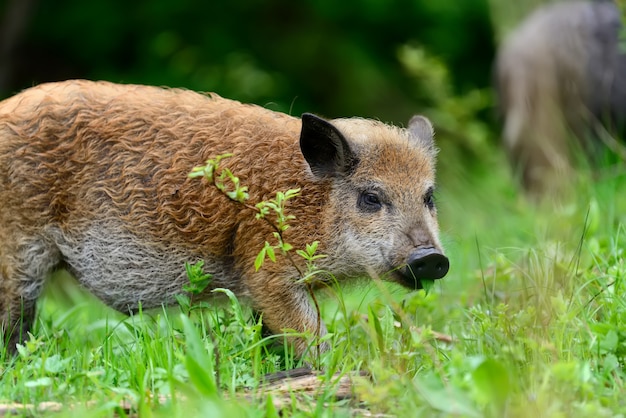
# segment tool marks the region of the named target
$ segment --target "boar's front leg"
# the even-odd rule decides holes
[[[282,278],[264,274],[262,270],[253,274],[253,280],[248,285],[248,291],[253,303],[254,309],[262,315],[263,323],[273,334],[279,334],[290,330],[294,330],[299,333],[322,336],[326,334],[326,327],[319,317],[306,289],[302,284],[286,281]],[[302,358],[310,344],[306,337],[301,337],[288,337],[289,342],[293,345],[297,356]],[[325,351],[330,348],[326,342],[320,345],[320,351]]]

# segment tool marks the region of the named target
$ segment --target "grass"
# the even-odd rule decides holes
[[[593,184],[582,174],[574,194],[560,202],[534,206],[517,194],[500,153],[494,150],[489,162],[468,170],[464,165],[443,164],[438,201],[443,238],[451,260],[451,272],[427,295],[422,291],[409,293],[395,286],[371,282],[326,292],[322,308],[333,350],[323,357],[322,391],[314,396],[292,394],[278,411],[271,396],[254,391],[265,374],[299,366],[289,349],[262,336],[260,324],[232,298],[222,307],[192,311],[191,318],[174,309],[138,314],[130,319],[114,313],[78,289],[66,276],[56,277],[42,301],[34,335],[16,358],[0,358],[0,400],[36,405],[48,401],[59,402],[60,412],[24,411],[27,416],[126,416],[129,412],[119,406],[126,402],[140,416],[276,416],[349,416],[366,413],[379,416],[487,417],[613,417],[626,415],[624,392],[626,349],[626,267],[624,263],[626,184],[624,177],[601,173]],[[337,400],[330,375],[366,371],[371,377],[355,380],[355,400]],[[451,344],[437,338],[436,331],[453,337]]]

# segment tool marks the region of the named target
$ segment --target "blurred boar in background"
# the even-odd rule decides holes
[[[615,134],[623,121],[626,107],[626,80],[621,75],[626,65],[626,55],[618,50],[618,37],[622,26],[618,8],[611,0],[562,2],[545,6],[535,11],[510,34],[498,52],[495,74],[500,107],[504,120],[503,139],[512,164],[525,189],[532,194],[541,195],[560,186],[558,179],[566,179],[572,168],[572,151],[578,149],[592,157],[603,144],[616,144],[610,134]]]

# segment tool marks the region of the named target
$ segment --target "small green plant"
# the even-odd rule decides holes
[[[262,266],[266,257],[272,261],[276,262],[275,250],[279,250],[282,254],[286,255],[293,249],[292,245],[284,241],[283,234],[289,227],[288,222],[296,218],[292,215],[285,215],[285,203],[299,194],[299,189],[293,189],[286,192],[277,192],[275,199],[267,201],[260,202],[254,207],[259,211],[256,215],[256,219],[266,219],[269,224],[275,229],[273,235],[277,243],[273,245],[266,241],[263,248],[259,253],[255,261],[255,269],[258,271]],[[273,212],[276,216],[274,224],[266,218]]]
[[[320,272],[314,262],[326,256],[322,254],[315,254],[320,243],[316,241],[306,245],[305,249],[297,249],[295,253],[306,261],[306,271],[302,269],[292,256],[293,246],[284,240],[284,232],[290,227],[290,223],[296,217],[286,213],[286,203],[299,195],[301,189],[291,189],[284,192],[278,191],[273,199],[259,202],[254,205],[248,204],[249,196],[247,186],[243,186],[238,178],[227,167],[220,167],[220,162],[226,158],[230,158],[234,154],[223,154],[208,160],[204,166],[195,167],[189,175],[190,178],[204,178],[226,196],[233,201],[255,212],[256,219],[265,221],[273,230],[274,244],[266,241],[256,257],[254,265],[257,271],[263,266],[266,259],[276,262],[278,253],[286,257],[296,270],[299,276],[296,280],[304,283],[317,311],[317,359],[319,363],[320,351],[321,310],[313,289],[313,281]],[[197,271],[203,267],[196,265],[192,267],[187,266],[190,283],[187,287],[193,291],[198,290],[198,285],[203,286],[202,291],[210,282],[210,275],[205,275]]]
[[[185,263],[185,268],[188,280],[187,284],[183,286],[183,290],[187,293],[176,295],[177,302],[183,311],[188,315],[195,306],[201,306],[201,304],[196,305],[193,297],[203,292],[210,285],[213,275],[205,273],[203,269],[204,265],[204,261],[199,259],[195,264]]]

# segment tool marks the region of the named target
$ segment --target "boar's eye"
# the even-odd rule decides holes
[[[431,210],[433,210],[435,206],[434,191],[433,187],[429,188],[424,196],[424,204]]]
[[[376,193],[370,192],[363,192],[359,195],[358,206],[359,208],[365,211],[372,212],[379,211],[382,207],[382,203],[380,197]]]

